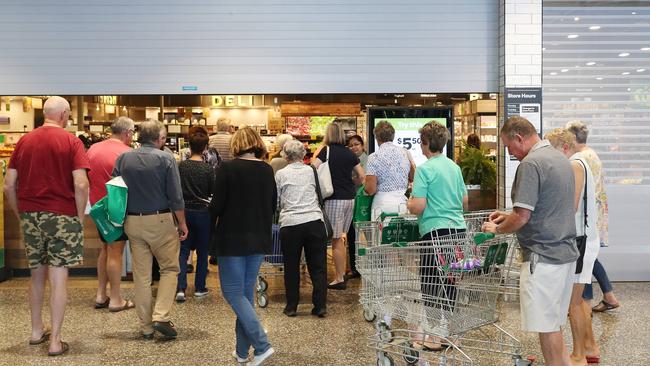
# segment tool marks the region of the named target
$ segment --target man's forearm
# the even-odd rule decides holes
[[[174,213],[178,222],[179,226],[186,226],[186,221],[185,217],[184,210],[175,210]]]
[[[17,195],[15,190],[7,190],[6,192],[5,190],[6,200],[10,208],[15,215],[19,218],[19,211],[18,206]]]
[[[506,216],[503,222],[496,226],[497,233],[504,234],[516,232],[520,229],[525,225],[527,221],[522,218],[516,213],[512,212]]]
[[[88,198],[88,188],[78,187],[80,188],[75,188],[75,199],[77,211],[77,215],[82,223],[84,219]]]

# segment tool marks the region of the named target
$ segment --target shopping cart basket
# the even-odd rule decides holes
[[[377,333],[371,337],[370,346],[377,351],[378,365],[393,365],[392,355],[401,355],[408,364],[416,364],[420,359],[447,365],[475,365],[471,352],[484,351],[506,354],[515,358],[515,365],[526,365],[528,361],[522,360],[520,342],[494,323],[498,320],[496,308],[497,299],[501,289],[501,272],[507,260],[508,248],[515,243],[513,236],[492,237],[465,233],[460,233],[417,242],[396,243],[368,248],[360,252],[368,292],[361,298],[364,308],[371,309],[377,314],[401,321],[409,325],[406,329],[390,330],[382,320],[377,323]],[[439,337],[451,347],[440,353],[425,352],[416,346],[415,340],[429,335]],[[495,335],[477,337],[469,337],[470,332],[479,331],[486,332],[483,327],[490,325]],[[457,341],[462,338],[462,347]]]

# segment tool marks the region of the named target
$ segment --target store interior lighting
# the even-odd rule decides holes
[[[596,64],[596,62],[590,61],[592,62],[587,62],[586,65],[588,66],[592,66]]]
[[[601,26],[590,26],[589,29],[592,30],[597,30],[601,29]]]
[[[580,36],[576,34],[571,34],[567,36],[567,38],[572,39],[578,38]]]
[[[642,68],[641,69],[637,69],[636,72],[640,72],[638,73],[646,71],[646,69]]]
[[[630,53],[624,52],[622,53],[621,53],[617,56],[622,57],[626,57],[630,56]]]
[[[628,75],[631,73],[629,72],[622,72],[621,75]]]

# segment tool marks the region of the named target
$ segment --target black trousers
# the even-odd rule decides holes
[[[326,310],[327,284],[327,257],[326,236],[323,221],[317,220],[293,226],[282,227],[280,231],[281,246],[283,255],[284,267],[284,279],[287,302],[286,309],[295,310],[299,304],[300,288],[300,265],[301,255],[304,248],[307,265],[313,286],[312,301],[314,308]]]
[[[449,279],[444,277],[444,272],[439,269],[440,264],[439,259],[434,250],[430,249],[422,249],[420,253],[421,262],[420,267],[421,291],[426,297],[424,302],[426,306],[440,308],[446,311],[453,311],[456,299],[456,288],[454,284],[449,281]],[[423,241],[431,240],[434,238],[447,235],[465,232],[465,229],[444,228],[435,230],[425,235],[420,239]]]
[[[347,237],[350,268],[352,273],[357,273],[356,264],[356,250],[355,237],[356,233],[355,229],[354,222],[352,222],[346,236]]]

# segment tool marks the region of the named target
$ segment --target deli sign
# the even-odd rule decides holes
[[[254,105],[254,95],[218,95],[216,96],[212,96],[212,107],[230,108],[234,108],[251,107]]]

